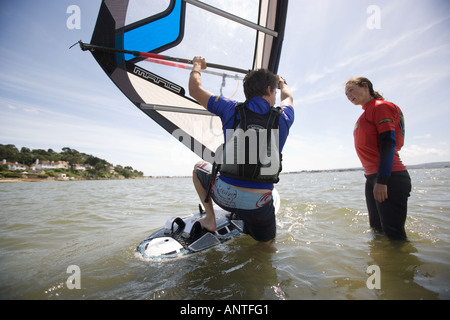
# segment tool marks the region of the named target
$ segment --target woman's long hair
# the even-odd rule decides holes
[[[382,99],[384,100],[383,96],[377,91],[374,91],[373,86],[370,80],[364,77],[356,77],[358,78],[354,78],[347,81],[347,84],[355,84],[363,88],[366,83],[369,90],[370,95],[377,99],[378,98]]]

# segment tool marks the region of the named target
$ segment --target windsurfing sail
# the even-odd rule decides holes
[[[204,160],[210,161],[219,145],[223,143],[221,120],[207,111],[188,95],[187,88],[189,73],[181,70],[189,68],[190,60],[171,57],[193,57],[198,54],[206,57],[211,74],[207,74],[203,81],[203,86],[210,85],[209,91],[217,93],[229,85],[239,91],[239,80],[251,69],[267,68],[276,73],[280,59],[288,4],[288,0],[243,0],[211,1],[207,4],[196,0],[103,0],[90,44],[79,43],[83,50],[89,50],[102,68],[120,90],[141,110],[163,128]],[[220,64],[209,63],[213,58],[218,59]]]

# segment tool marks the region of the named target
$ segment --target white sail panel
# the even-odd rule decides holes
[[[220,118],[216,116],[201,115],[177,112],[159,111],[156,109],[157,112],[181,129],[197,141],[198,141],[211,151],[215,151],[223,142],[223,133]],[[196,110],[204,110],[204,108],[197,103],[169,91],[159,86],[152,84],[145,80],[135,75],[128,73],[130,81],[136,91],[146,104],[185,108]],[[196,154],[202,148],[197,146]],[[197,155],[202,156],[202,154]]]

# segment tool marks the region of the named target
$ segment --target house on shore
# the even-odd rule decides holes
[[[76,164],[70,165],[70,163],[66,161],[41,161],[38,159],[29,167],[26,165],[16,162],[8,162],[4,158],[1,163],[1,164],[6,166],[8,170],[22,170],[20,171],[30,170],[36,172],[41,172],[45,173],[44,169],[45,170],[49,170],[62,169],[68,170],[71,168],[74,170],[78,170],[85,171],[90,169],[94,169],[94,167],[88,164]],[[113,166],[109,171],[114,170]]]
[[[28,169],[28,166],[21,164],[17,162],[11,163],[13,162],[7,162],[4,158],[2,161],[2,165],[4,165],[6,166],[8,170],[19,170],[24,171]]]
[[[72,167],[73,170],[79,170],[84,171],[86,170],[93,169],[95,168],[88,164],[73,164]]]
[[[64,169],[68,170],[70,167],[68,162],[66,161],[44,161],[40,162],[38,158],[30,167],[31,170],[47,170]]]

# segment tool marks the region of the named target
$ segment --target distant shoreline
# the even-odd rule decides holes
[[[356,167],[358,168],[348,168],[332,169],[310,170],[291,171],[287,172],[283,172],[280,174],[289,174],[310,173],[331,172],[338,172],[359,171],[363,171],[365,170],[361,167]],[[427,163],[415,165],[406,165],[407,169],[407,170],[420,169],[431,169],[446,168],[450,168],[450,162],[434,162],[432,163]]]
[[[159,179],[182,178],[190,178],[190,176],[145,176],[141,177],[132,178],[112,179],[83,179],[85,178],[70,179],[52,178],[52,177],[41,179],[43,178],[0,178],[0,183],[7,183],[30,182],[44,182],[67,181],[88,181],[111,180],[125,180],[148,179]],[[309,173],[334,172],[363,171],[363,168],[358,168],[335,169],[313,170],[306,170],[296,171],[282,172],[283,175]],[[434,163],[429,163],[414,165],[407,166],[407,170],[418,169],[429,169],[450,168],[450,162],[436,162]]]
[[[111,179],[106,178],[104,179],[86,179],[82,178],[70,179],[52,178],[50,177],[48,178],[0,178],[0,183],[20,183],[25,182],[23,183],[30,182],[60,182],[65,181],[63,182],[82,181],[94,181],[113,180],[131,180],[144,179],[148,177],[133,178]]]

